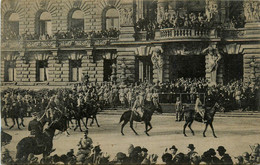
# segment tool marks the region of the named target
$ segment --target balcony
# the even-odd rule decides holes
[[[23,48],[23,42],[20,40],[6,40],[1,42],[1,47],[2,49],[13,50],[18,50]]]
[[[102,47],[103,46],[107,46],[111,44],[111,42],[116,41],[119,39],[117,38],[89,38],[85,39],[67,39],[47,40],[6,40],[1,43],[2,50],[11,50],[30,49],[34,49],[32,50],[39,49],[56,49],[61,48],[59,49],[65,48],[69,48],[73,49],[78,48],[84,48],[98,46]]]
[[[157,31],[156,32],[155,39],[202,39],[213,38],[217,38],[217,34],[215,30],[205,29],[190,29],[182,28],[184,29],[176,28],[164,28],[166,29],[161,29]]]
[[[235,39],[239,39],[244,37],[245,33],[245,29],[244,28],[240,28],[234,29],[236,28],[232,28],[228,29],[224,29],[221,33],[222,38],[224,38],[228,40],[229,39],[233,39],[231,40]]]

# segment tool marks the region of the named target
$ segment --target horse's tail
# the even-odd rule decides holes
[[[182,111],[180,115],[180,117],[179,121],[182,121],[184,117],[184,113],[186,112]]]
[[[124,119],[124,117],[125,111],[121,116],[119,123],[120,124]]]
[[[129,111],[126,111],[122,114],[120,119],[119,124],[124,120],[127,119],[125,118],[130,118],[128,114],[129,112],[131,114],[131,110],[127,110]],[[130,116],[131,116],[132,115],[130,115]],[[129,120],[130,119],[128,119],[128,120]]]

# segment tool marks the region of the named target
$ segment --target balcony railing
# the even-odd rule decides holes
[[[92,38],[88,39],[67,39],[47,40],[10,40],[2,41],[2,48],[8,48],[10,49],[17,48],[38,49],[42,49],[61,48],[82,48],[94,46],[103,46],[110,45],[111,42],[116,41],[119,39],[117,38]]]
[[[216,37],[216,33],[215,30],[205,29],[187,29],[171,28],[167,28],[165,29],[161,29],[158,31],[157,32],[156,39],[173,39],[182,38],[180,39],[187,38],[205,38]],[[159,36],[158,34],[159,32]]]
[[[243,37],[245,33],[245,29],[244,28],[240,28],[236,29],[232,28],[234,29],[226,29],[222,31],[221,35],[223,38],[227,38],[231,39],[230,38],[234,39]]]

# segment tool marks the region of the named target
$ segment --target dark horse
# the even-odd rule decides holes
[[[188,126],[190,129],[193,135],[194,135],[194,131],[192,130],[191,126],[194,120],[200,122],[202,122],[202,118],[199,114],[194,111],[194,109],[190,109],[185,111],[184,111],[181,116],[181,120],[184,116],[185,118],[185,123],[183,128],[183,132],[184,136],[187,136],[185,132],[186,127]],[[215,134],[213,126],[213,122],[215,113],[220,109],[220,105],[216,102],[212,108],[206,108],[205,115],[206,124],[205,129],[203,133],[203,136],[206,137],[206,135],[205,135],[208,125],[211,127],[213,134],[213,135],[216,139],[218,137]]]
[[[42,141],[44,144],[43,146],[39,146],[38,147],[37,142],[35,137],[26,137],[21,140],[16,146],[17,150],[16,158],[19,160],[20,160],[23,158],[27,159],[29,154],[32,153],[35,155],[38,155],[43,154],[43,156],[44,158],[50,154],[52,150],[53,144],[53,139],[56,130],[63,131],[67,130],[66,125],[66,118],[63,116],[59,118],[59,120],[54,121],[45,129],[43,134],[41,136]]]
[[[121,127],[121,134],[124,135],[123,130],[124,126],[130,121],[130,127],[137,136],[138,134],[133,127],[133,121],[140,122],[144,121],[145,123],[145,132],[147,136],[149,136],[148,132],[152,129],[152,127],[150,120],[151,122],[152,116],[155,110],[160,113],[162,113],[162,109],[153,105],[150,106],[146,107],[144,111],[143,118],[143,119],[137,114],[131,110],[129,110],[123,113],[120,119],[119,123],[122,123],[120,122],[124,121]]]
[[[76,128],[75,126],[74,131],[78,128],[79,128],[81,132],[82,131],[81,127],[80,120],[82,120],[83,124],[87,130],[88,119],[91,118],[92,120],[90,126],[92,126],[94,122],[94,120],[95,120],[98,127],[100,127],[100,126],[97,120],[97,114],[100,109],[100,104],[96,103],[95,105],[93,102],[89,102],[85,104],[84,107],[82,107],[79,111],[74,113],[74,117],[73,117],[76,121]],[[83,118],[86,117],[86,123],[84,123]]]
[[[20,126],[21,124],[24,128],[25,126],[23,122],[24,122],[23,116],[24,117],[23,111],[25,111],[21,108],[18,108],[18,106],[16,106],[11,109],[9,109],[9,111],[3,114],[5,115],[2,117],[4,117],[5,125],[8,126],[6,119],[8,115],[12,120],[13,124],[14,125],[12,125],[8,128],[11,129],[15,126],[16,123],[19,130],[20,128],[21,130]],[[21,119],[21,123],[19,123],[19,118]]]

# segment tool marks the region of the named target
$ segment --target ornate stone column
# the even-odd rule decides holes
[[[120,19],[120,27],[121,25],[119,40],[124,41],[134,41],[134,32],[135,34],[134,28],[134,24],[135,16],[134,16],[136,11],[134,7],[135,6],[133,0],[122,0],[121,2]]]
[[[154,79],[154,82],[158,81],[163,82],[163,73],[164,59],[162,54],[162,50],[159,48],[155,48],[153,51],[152,55],[151,60],[153,64],[153,68],[154,76],[153,75]]]
[[[208,80],[209,84],[209,86],[217,85],[217,83],[221,83],[222,81],[222,75],[220,75],[220,73],[223,74],[220,71],[221,65],[220,61],[222,58],[221,54],[219,52],[219,48],[217,47],[217,43],[210,43],[210,44],[207,48],[202,51],[203,55],[205,52],[206,56],[205,60],[206,68],[206,79]]]

